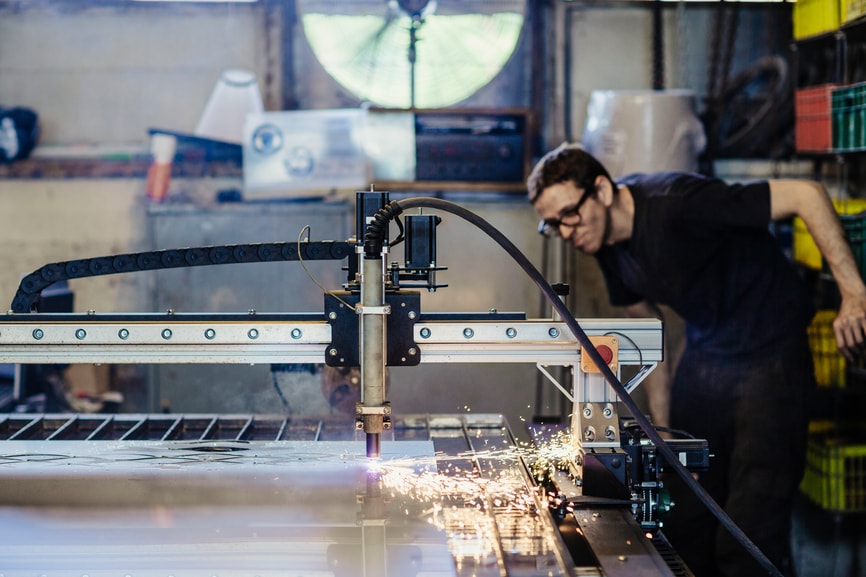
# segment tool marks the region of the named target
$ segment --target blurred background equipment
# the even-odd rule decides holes
[[[226,142],[240,144],[243,138],[244,123],[248,114],[263,113],[264,107],[256,75],[251,71],[239,69],[229,69],[222,73],[207,101],[194,131],[195,136]]]
[[[151,151],[152,157],[147,176],[147,193],[150,200],[161,201],[167,196],[171,175],[171,169],[177,147],[177,137],[164,133],[156,133],[151,136]]]
[[[327,109],[269,112],[248,116],[244,137],[244,196],[247,200],[321,196],[333,192],[361,190],[373,183],[390,188],[485,187],[494,190],[523,188],[530,159],[529,135],[530,119],[526,109],[488,109],[448,108],[433,110],[397,110],[361,107],[357,109]]]
[[[587,150],[600,160],[614,178],[636,172],[649,172],[663,170],[697,170],[699,154],[703,152],[706,142],[703,126],[695,114],[695,97],[692,91],[682,90],[652,91],[648,90],[596,90],[591,93],[588,105],[586,125],[583,135],[583,143]]]
[[[353,191],[367,188],[369,181],[369,165],[363,147],[363,141],[367,112],[366,108],[342,109],[265,112],[248,115],[243,134],[244,196],[248,199],[283,197],[314,197],[337,191]]]
[[[27,158],[38,142],[40,133],[39,116],[35,111],[24,107],[5,108],[0,105],[0,163],[9,163],[19,159]]]

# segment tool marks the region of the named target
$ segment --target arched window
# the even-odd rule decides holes
[[[517,45],[524,22],[524,0],[442,0],[438,2],[421,0],[344,0],[336,3],[331,0],[299,0],[298,4],[302,27],[311,48],[324,69],[343,87],[360,99],[379,106],[398,108],[436,108],[449,106],[466,99],[492,80],[509,60]]]

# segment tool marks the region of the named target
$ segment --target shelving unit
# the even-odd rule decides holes
[[[866,3],[861,0],[808,0],[794,13],[795,40],[792,48],[796,73],[796,141],[798,154],[813,160],[815,179],[826,181],[829,172],[840,197],[853,199],[835,201],[862,275],[866,277],[866,240],[862,233],[866,220],[863,215],[866,202],[858,185],[866,150]],[[840,300],[837,287],[816,250],[811,255],[797,254],[797,225],[795,221],[795,258],[802,266],[807,279],[814,283],[819,311],[810,330],[810,338],[819,386],[814,399],[806,473],[800,489],[809,501],[798,508],[794,525],[800,525],[799,534],[808,535],[812,526],[836,532],[849,525],[860,526],[859,519],[866,509],[866,429],[858,424],[866,407],[866,373],[863,368],[848,363],[837,350],[832,325]],[[809,35],[798,34],[798,24],[805,25],[804,14],[810,10],[823,9],[826,17],[808,20],[819,32]],[[850,570],[857,565],[857,546],[839,537],[833,546],[849,552]],[[807,546],[801,552],[800,572],[809,575]],[[830,571],[839,576],[847,564],[843,560]]]

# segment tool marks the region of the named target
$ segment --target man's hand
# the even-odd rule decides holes
[[[837,317],[832,324],[839,351],[851,362],[866,351],[866,287],[838,216],[823,186],[816,182],[793,180],[770,180],[770,192],[771,218],[775,219],[798,216],[803,220],[831,271],[842,296],[842,303]]]
[[[843,297],[839,312],[833,323],[833,328],[839,350],[849,361],[854,361],[856,357],[861,357],[866,351],[866,296]]]

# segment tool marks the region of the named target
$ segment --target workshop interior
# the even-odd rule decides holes
[[[849,0],[0,0],[0,295],[9,305],[0,319],[0,577],[26,576],[541,577],[696,577],[664,535],[665,521],[678,513],[664,482],[673,475],[707,501],[696,477],[713,465],[713,446],[685,431],[664,431],[652,424],[642,383],[662,362],[675,363],[685,328],[672,310],[664,318],[628,318],[610,303],[594,259],[538,233],[537,216],[527,200],[526,178],[540,156],[564,142],[581,143],[617,177],[636,172],[685,169],[739,183],[780,177],[819,180],[836,206],[862,275],[866,273],[866,192],[860,184],[866,144],[866,1]],[[831,325],[840,303],[838,289],[804,223],[791,219],[772,224],[776,239],[812,289],[817,310],[809,334],[817,381],[805,473],[796,502],[792,543],[797,576],[866,577],[866,367],[838,353]],[[769,575],[782,575],[734,524],[729,532]],[[706,505],[725,526],[726,513],[710,500]]]

